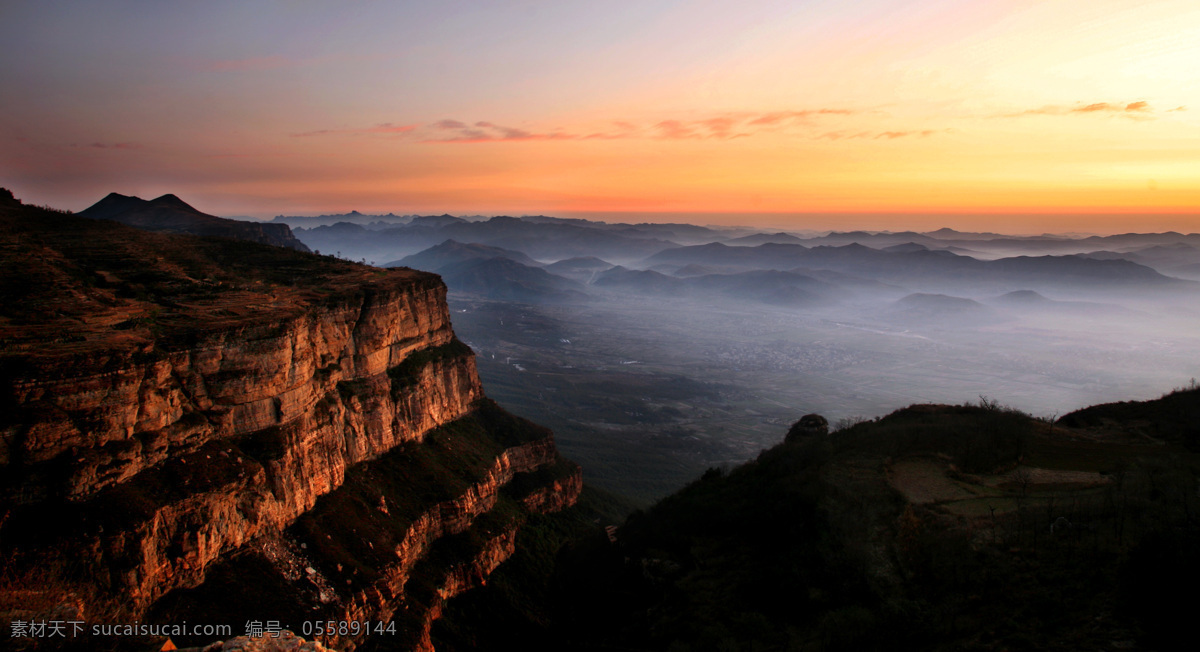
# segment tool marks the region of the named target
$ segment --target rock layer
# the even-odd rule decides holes
[[[36,257],[48,289],[20,288],[22,303],[0,323],[4,348],[0,353],[0,540],[10,557],[49,570],[48,593],[86,597],[88,618],[142,619],[170,613],[169,604],[190,602],[215,583],[210,574],[243,558],[266,558],[287,599],[330,618],[384,620],[403,612],[406,623],[430,623],[442,599],[479,581],[509,554],[524,512],[558,510],[573,503],[580,489],[579,468],[558,458],[550,432],[508,415],[484,398],[471,350],[453,337],[442,281],[432,275],[403,270],[381,271],[297,252],[274,253],[271,247],[230,242],[239,263],[252,256],[274,263],[278,271],[208,280],[196,278],[228,267],[220,242],[144,233],[45,211],[34,224],[24,206],[4,204],[0,214],[5,255],[10,257],[51,228],[62,245]],[[120,258],[100,243],[110,227],[127,253],[160,252],[153,262]],[[436,600],[409,600],[413,573],[433,582]],[[459,549],[439,543],[450,536],[488,542]],[[362,642],[350,635],[327,640],[343,650]],[[61,307],[43,310],[29,298],[44,295]],[[7,258],[1,289],[18,273]],[[346,556],[345,549],[370,543],[358,556]],[[228,618],[253,619],[252,607]],[[51,525],[44,517],[49,509],[62,516]],[[38,330],[39,318],[54,328]],[[144,278],[168,279],[154,286]]]

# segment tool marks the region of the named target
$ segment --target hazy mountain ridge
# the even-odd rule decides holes
[[[506,258],[530,267],[541,267],[541,264],[521,252],[502,248],[474,243],[464,244],[451,239],[431,248],[399,260],[383,264],[382,267],[410,267],[426,271],[436,272],[447,266],[475,259]]]
[[[838,246],[806,246],[769,243],[753,247],[731,247],[718,243],[675,248],[657,253],[642,262],[647,266],[658,264],[740,266],[746,268],[786,270],[801,267],[817,268],[869,277],[917,287],[952,287],[972,284],[979,285],[1052,286],[1056,285],[1131,286],[1141,285],[1163,287],[1191,285],[1129,260],[1099,260],[1078,256],[1021,256],[991,260],[980,260],[943,250],[909,249],[877,250],[855,243]]]
[[[836,418],[883,413],[903,401],[965,399],[992,392],[1013,396],[1025,410],[1053,410],[1055,405],[1079,405],[1169,386],[1198,373],[1194,361],[1200,353],[1189,321],[1200,317],[1200,285],[1172,278],[1119,256],[1107,261],[1078,256],[968,256],[914,242],[912,232],[902,232],[882,250],[861,244],[804,246],[786,242],[744,247],[718,242],[668,248],[616,266],[603,256],[561,258],[531,275],[533,268],[515,264],[470,278],[444,275],[465,336],[486,354],[483,372],[511,404],[562,431],[565,450],[585,461],[603,487],[644,498],[662,495],[661,473],[680,473],[671,460],[687,460],[687,468],[752,455],[782,415],[782,400],[768,397],[787,385],[791,401],[819,400]],[[647,379],[677,375],[695,382],[735,378],[719,394],[729,400],[664,397]],[[657,466],[623,462],[608,454],[599,441],[624,449],[638,449]],[[593,375],[613,380],[604,401],[596,400],[587,388]],[[996,234],[945,234],[961,241],[985,242]],[[593,222],[539,218],[548,223],[566,222],[586,231]],[[653,436],[634,437],[632,425],[640,420]],[[1083,238],[1024,236],[1007,240],[1078,240]],[[928,302],[909,295],[945,295]],[[539,228],[536,219],[520,228]]]
[[[438,271],[448,285],[454,287],[456,292],[472,293],[503,301],[511,301],[523,303],[572,302],[589,298],[583,285],[577,282],[548,272],[543,269],[526,265],[506,257],[469,259],[443,266]]]
[[[420,217],[411,224],[379,230],[371,230],[359,225],[346,223],[297,230],[298,235],[314,249],[329,252],[339,252],[346,258],[384,261],[400,259],[451,239],[465,244],[480,244],[518,250],[538,260],[556,261],[567,258],[593,255],[606,259],[630,260],[644,257],[676,244],[659,238],[660,233],[636,231],[623,232],[580,225],[567,221],[534,222],[527,219],[501,216],[478,222],[456,221],[424,223]]]
[[[844,270],[848,260],[834,261],[834,256],[846,257],[858,247],[895,254],[950,252],[986,262],[1003,258],[1083,255],[1092,258],[1119,258],[1147,266],[1169,275],[1172,269],[1189,276],[1200,264],[1200,234],[1160,233],[1077,236],[1046,235],[1012,236],[993,233],[962,232],[944,228],[932,232],[898,231],[894,232],[862,231],[834,232],[819,236],[804,236],[783,232],[746,229],[732,231],[682,224],[630,224],[548,216],[506,217],[467,220],[445,215],[414,218],[411,223],[378,230],[344,224],[300,230],[299,234],[314,249],[339,252],[345,258],[380,261],[400,259],[450,239],[511,249],[548,263],[569,258],[593,256],[628,267],[657,267],[664,264],[742,265],[744,269],[777,269],[783,271],[800,266]],[[672,258],[664,252],[679,247],[705,247],[715,258]],[[801,247],[820,250],[804,261],[793,249],[772,250],[764,245]],[[993,273],[981,267],[964,270],[977,276]],[[857,251],[859,264],[866,262],[866,253]],[[725,251],[718,256],[719,246],[742,251]],[[869,273],[884,274],[895,270],[879,269]],[[1019,270],[1007,269],[1006,275]]]
[[[398,216],[392,213],[384,214],[365,214],[354,210],[343,214],[330,214],[315,216],[293,216],[277,215],[270,222],[284,223],[293,228],[312,228],[340,223],[348,223],[370,227],[377,224],[376,228],[409,223],[417,216],[413,215]]]

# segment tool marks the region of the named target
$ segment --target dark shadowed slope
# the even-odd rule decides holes
[[[505,257],[471,259],[445,266],[438,270],[450,291],[476,294],[499,300],[527,303],[570,302],[587,298],[583,286],[575,281],[552,274],[542,269],[525,265]]]
[[[149,231],[223,237],[267,244],[305,251],[309,251],[308,247],[295,238],[287,224],[248,222],[223,218],[203,213],[172,194],[167,194],[152,200],[144,200],[137,197],[111,193],[97,203],[77,214],[83,217],[104,220],[110,220]]]
[[[818,426],[789,432],[785,441],[731,472],[716,468],[648,510],[632,514],[621,528],[578,537],[555,556],[544,556],[543,583],[501,575],[486,588],[451,603],[451,617],[439,628],[439,652],[505,648],[519,641],[524,650],[812,650],[816,651],[1182,649],[1191,636],[1193,601],[1169,588],[1200,583],[1200,535],[1195,524],[1198,458],[1187,446],[1195,444],[1200,391],[1175,392],[1157,401],[1103,405],[1073,413],[1052,424],[984,400],[978,405],[913,405],[879,419],[828,432]],[[466,622],[497,613],[486,628],[469,628]]]

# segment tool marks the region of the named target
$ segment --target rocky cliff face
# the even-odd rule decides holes
[[[223,245],[108,226],[10,204],[0,207],[5,263],[0,285],[12,310],[0,322],[5,347],[0,356],[0,463],[3,469],[0,546],[18,568],[50,570],[41,599],[49,604],[84,595],[85,619],[169,620],[182,613],[197,623],[203,614],[241,626],[248,620],[290,619],[293,631],[316,619],[402,621],[404,646],[421,647],[443,599],[480,581],[510,553],[524,513],[570,506],[580,491],[579,468],[558,458],[550,432],[508,415],[484,398],[471,351],[454,337],[440,279],[408,270],[384,271],[251,244],[248,253],[269,259],[268,273],[251,264],[233,278],[220,257]],[[327,644],[351,650],[366,637],[347,632],[323,636]],[[229,586],[230,571],[249,566],[244,582]],[[231,605],[229,590],[248,599]],[[39,300],[67,308],[41,310]],[[107,249],[102,237],[120,238]]]

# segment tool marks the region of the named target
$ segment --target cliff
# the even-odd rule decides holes
[[[77,214],[84,217],[114,221],[141,229],[160,232],[222,237],[261,243],[309,252],[309,248],[296,238],[287,224],[277,223],[263,223],[223,218],[201,212],[172,194],[168,194],[151,200],[144,200],[138,197],[111,193],[98,202]]]
[[[154,234],[9,202],[0,202],[0,295],[4,308],[0,320],[0,549],[7,561],[0,606],[15,618],[71,606],[82,620],[112,622],[227,622],[241,635],[246,621],[281,621],[296,632],[315,620],[404,621],[396,639],[408,647],[428,646],[428,628],[444,599],[480,582],[507,556],[526,514],[569,507],[580,491],[579,467],[559,458],[549,431],[509,415],[483,397],[471,350],[454,337],[440,278],[411,270],[382,270],[261,244]],[[367,635],[342,631],[321,639],[337,649],[354,649]],[[231,571],[251,567],[230,587]],[[20,594],[34,580],[41,588]],[[230,591],[247,599],[229,602]]]

